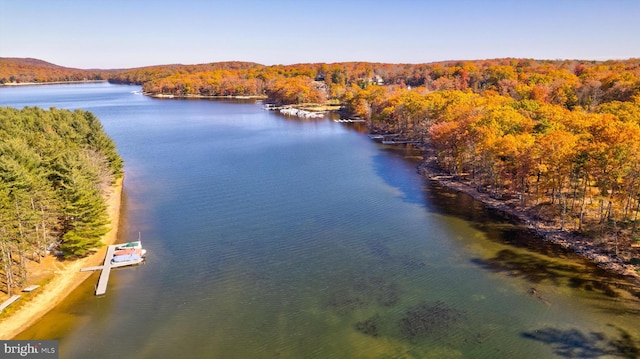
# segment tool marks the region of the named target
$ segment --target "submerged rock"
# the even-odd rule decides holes
[[[374,337],[378,337],[380,334],[380,316],[377,314],[363,321],[357,322],[355,328],[360,332],[367,335]]]
[[[402,333],[406,338],[411,339],[426,337],[446,329],[464,319],[464,312],[450,307],[440,300],[433,303],[424,303],[412,308],[408,309],[400,322],[400,329]]]

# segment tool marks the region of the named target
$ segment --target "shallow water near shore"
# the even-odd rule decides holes
[[[416,150],[378,145],[354,125],[322,120],[302,120],[267,111],[253,101],[161,100],[138,95],[139,87],[102,84],[34,86],[0,90],[0,105],[81,108],[95,112],[125,159],[125,178],[120,230],[121,241],[135,240],[140,232],[149,257],[145,265],[113,271],[105,297],[93,297],[97,274],[77,288],[64,302],[17,338],[60,340],[61,358],[471,358],[636,357],[640,353],[639,306],[636,291],[620,278],[605,275],[587,263],[552,246],[546,246],[465,195],[452,193],[416,175]]]

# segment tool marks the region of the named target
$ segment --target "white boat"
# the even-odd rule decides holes
[[[120,250],[134,248],[138,249],[142,248],[141,243],[141,236],[139,232],[139,236],[137,241],[134,241],[122,244],[117,246],[116,249],[116,250]]]
[[[111,260],[112,267],[115,266],[121,266],[132,265],[140,263],[144,261],[144,257],[138,254],[133,253],[135,254],[130,254],[118,256],[114,256]]]
[[[120,250],[134,248],[142,248],[140,240],[136,241],[130,242],[117,246],[116,249],[116,250]]]
[[[141,247],[140,233],[137,241],[130,242],[120,245],[115,248],[114,256],[112,257],[111,262],[112,267],[117,267],[138,264],[145,260],[146,250]]]

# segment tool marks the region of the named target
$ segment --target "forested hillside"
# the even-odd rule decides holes
[[[383,85],[385,89],[398,88],[421,88],[428,91],[459,90],[480,93],[490,90],[516,98],[529,98],[536,101],[552,103],[571,109],[579,106],[587,110],[603,102],[616,101],[628,101],[637,90],[640,76],[640,59],[604,62],[586,61],[551,61],[520,59],[498,59],[490,60],[420,64],[343,63],[329,64],[305,64],[264,66],[259,64],[230,62],[200,65],[171,65],[119,71],[110,75],[111,81],[142,84],[146,93],[182,96],[199,96],[260,95],[271,96],[274,102],[295,103],[326,99],[337,99],[348,100],[354,87],[363,89],[373,85]],[[286,93],[281,88],[289,89]]]
[[[113,82],[142,84],[144,92],[151,95],[194,96],[263,96],[267,102],[282,105],[334,100],[342,104],[344,112],[364,119],[372,131],[396,134],[407,139],[419,141],[435,150],[438,164],[453,175],[495,198],[511,199],[522,211],[565,230],[576,230],[605,242],[628,244],[640,239],[638,222],[640,209],[640,59],[602,61],[509,59],[457,61],[426,64],[387,64],[358,62],[329,64],[265,65],[242,62],[230,62],[195,65],[167,65],[97,73]]]
[[[101,235],[106,234],[108,221],[104,193],[117,177],[122,176],[122,161],[116,151],[115,144],[105,133],[99,120],[92,113],[79,110],[73,111],[54,109],[26,108],[21,110],[0,107],[0,280],[9,295],[14,287],[23,284],[27,280],[26,260],[39,261],[48,251],[59,250],[66,257],[83,257],[100,246]]]
[[[628,101],[638,90],[640,78],[640,59],[606,61],[507,59],[444,62],[427,64],[392,64],[357,62],[327,64],[323,63],[267,66],[248,62],[224,62],[194,65],[163,65],[129,69],[107,70],[83,70],[66,68],[35,59],[0,58],[0,83],[42,82],[104,79],[114,83],[141,84],[146,93],[180,96],[268,96],[271,102],[286,104],[321,101],[327,99],[351,100],[355,88],[364,89],[372,85],[382,85],[386,90],[400,88],[419,88],[429,91],[458,90],[482,93],[489,90],[518,99],[527,98],[535,101],[555,104],[571,110],[577,107],[592,111],[600,103],[614,101]],[[362,114],[366,114],[365,109],[352,108]],[[371,97],[382,92],[378,91],[366,95]]]
[[[0,58],[0,84],[13,83],[38,83],[95,80],[106,80],[102,71],[96,71],[68,68],[52,64],[41,60],[28,58]]]
[[[480,69],[469,63],[440,68],[440,78],[427,77],[414,83],[416,87],[351,86],[341,98],[350,111],[368,120],[372,128],[423,142],[435,149],[438,164],[451,174],[495,198],[506,199],[535,219],[552,224],[564,230],[574,230],[593,237],[595,242],[616,253],[639,240],[640,178],[640,61],[636,60],[595,63],[543,63],[524,60],[505,60],[500,63],[485,63]]]

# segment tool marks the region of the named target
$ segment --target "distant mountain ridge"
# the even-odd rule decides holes
[[[34,58],[26,58],[4,57],[0,57],[0,64],[10,64],[28,66],[46,67],[53,68],[69,69],[73,69],[47,62],[46,61]],[[79,70],[78,68],[73,70]]]
[[[194,73],[215,70],[225,70],[234,71],[265,67],[265,65],[251,62],[231,61],[189,65],[177,64],[153,65],[140,67],[117,69],[81,69],[62,66],[38,59],[32,58],[0,57],[0,85],[10,83],[38,83],[91,80],[108,80],[119,83],[133,83],[140,84],[151,77],[155,79],[157,75],[164,76],[178,72]],[[146,74],[153,73],[153,76],[145,75],[141,77],[139,73]]]
[[[0,57],[0,84],[13,83],[40,83],[66,81],[101,80],[105,79],[102,71],[78,69],[65,67],[34,58],[18,58]]]

